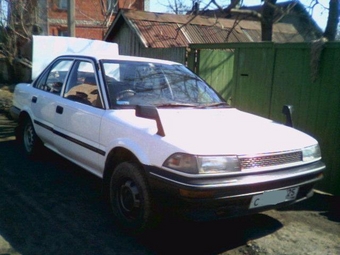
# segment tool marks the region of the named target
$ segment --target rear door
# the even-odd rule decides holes
[[[99,156],[104,156],[105,153],[99,149],[99,136],[101,121],[103,115],[105,111],[103,108],[102,98],[99,85],[94,61],[85,59],[83,60],[76,60],[72,68],[67,82],[63,91],[61,99],[56,106],[54,123],[55,135],[55,144],[61,154],[94,173],[100,176],[100,168],[98,162]]]
[[[36,131],[39,136],[43,141],[47,147],[54,148],[54,136],[53,132],[54,128],[54,119],[55,115],[56,103],[60,99],[61,91],[62,87],[66,80],[68,73],[71,68],[73,61],[72,59],[63,59],[55,62],[46,70],[42,74],[33,85],[37,89],[31,90],[34,91],[31,97],[31,108],[33,116],[32,120],[35,126]]]

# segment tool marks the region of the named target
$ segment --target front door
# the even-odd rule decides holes
[[[101,120],[105,111],[102,106],[102,102],[100,94],[100,89],[98,85],[98,79],[95,70],[94,65],[91,61],[83,60],[79,60],[74,63],[60,101],[56,106],[56,111],[54,123],[55,127],[55,144],[61,154],[82,166],[97,175],[101,172],[98,162],[99,156],[103,156],[104,152],[99,150],[99,139]]]

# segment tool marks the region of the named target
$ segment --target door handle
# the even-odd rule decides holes
[[[33,96],[31,100],[31,102],[36,103],[37,101],[37,97],[35,96]]]
[[[63,113],[63,107],[59,106],[57,106],[56,109],[56,113],[61,114]]]

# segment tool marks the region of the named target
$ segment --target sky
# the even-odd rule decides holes
[[[311,4],[312,3],[317,1],[321,4],[316,5],[314,8],[312,15],[313,18],[320,27],[320,28],[324,30],[326,26],[327,22],[328,14],[328,10],[323,7],[323,6],[328,7],[329,5],[329,0],[300,0],[301,3],[306,6],[310,6]],[[167,8],[163,5],[169,1],[167,0],[149,0],[150,10],[150,11],[155,12],[167,12]],[[262,3],[261,0],[243,0],[243,5],[250,6],[255,5],[259,5]],[[231,0],[229,0],[217,0],[216,2],[221,5],[227,6],[230,1]],[[203,0],[200,6],[201,8],[205,6],[211,0]],[[192,0],[185,0],[185,2],[187,6],[191,6]],[[277,0],[278,4],[280,2],[285,2],[289,0]]]
[[[327,22],[328,14],[328,10],[324,8],[329,6],[329,0],[300,0],[301,3],[307,7],[311,5],[311,3],[318,1],[318,4],[314,8],[312,15],[313,18],[320,27],[320,28],[324,30],[326,26]],[[170,1],[171,2],[173,0],[149,0],[150,11],[155,12],[167,12],[167,8],[164,5]],[[254,5],[258,5],[262,3],[261,0],[243,0],[243,5],[250,6]],[[224,6],[228,5],[230,2],[230,0],[216,0],[217,3]],[[202,0],[201,7],[204,7],[211,0]],[[184,0],[187,6],[191,6],[192,0]],[[2,11],[0,11],[0,16],[5,13],[2,12],[7,8],[2,8]],[[277,2],[285,2],[289,0],[277,0]],[[0,0],[0,4],[3,5],[5,1]]]
[[[4,22],[3,21],[5,18],[7,13],[6,9],[7,11],[7,6],[5,2],[5,1],[0,0],[0,22]]]

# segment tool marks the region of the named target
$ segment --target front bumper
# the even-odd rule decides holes
[[[322,173],[326,166],[320,161],[311,164],[273,171],[261,172],[256,172],[244,175],[240,174],[231,176],[208,176],[193,178],[180,175],[157,168],[153,167],[146,167],[149,173],[151,186],[153,188],[155,196],[164,204],[164,199],[166,199],[166,205],[170,208],[175,208],[183,215],[195,220],[202,220],[216,218],[223,218],[255,213],[266,210],[294,203],[305,199],[312,196],[315,183],[323,178]],[[298,193],[294,200],[251,209],[249,207],[253,196],[272,191],[288,189],[296,187],[300,187]]]

